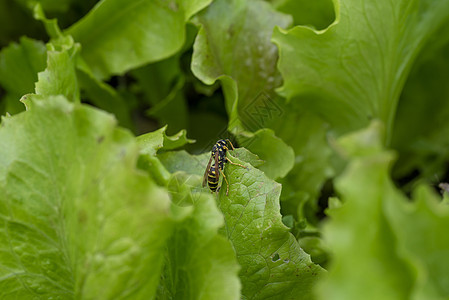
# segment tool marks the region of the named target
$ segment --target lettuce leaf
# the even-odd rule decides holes
[[[276,25],[286,27],[291,23],[291,18],[287,15],[275,11],[268,3],[261,1],[217,0],[198,16],[198,22],[201,26],[194,45],[194,51],[192,59],[192,72],[206,84],[211,84],[220,79],[224,92],[226,109],[230,117],[228,129],[236,135],[239,143],[258,155],[267,163],[262,167],[271,179],[284,177],[293,166],[294,160],[294,151],[271,131],[264,128],[266,125],[264,120],[260,121],[258,117],[267,113],[259,107],[264,105],[266,100],[271,102],[269,93],[280,84],[281,79],[276,68],[277,56],[277,48],[270,42],[272,30]],[[282,162],[277,158],[282,156]],[[229,13],[223,14],[223,10]]]
[[[76,75],[75,66],[79,45],[72,44],[70,48],[61,50],[54,49],[47,51],[47,68],[42,72],[38,73],[38,80],[35,85],[36,94],[43,95],[64,95],[70,102],[80,102],[80,94]],[[50,44],[48,45],[51,47],[54,45]]]
[[[169,195],[135,168],[138,152],[136,143],[128,132],[116,127],[115,121],[110,115],[82,105],[69,103],[63,96],[45,96],[27,95],[23,99],[27,106],[26,112],[4,119],[0,131],[0,141],[8,147],[1,147],[0,172],[0,218],[3,225],[0,235],[2,241],[0,295],[4,298],[91,298],[114,299],[130,297],[137,299],[146,299],[155,293],[158,283],[165,243],[172,231]]]
[[[399,153],[399,158],[393,170],[395,178],[403,178],[408,176],[413,172],[419,172],[419,176],[408,183],[409,187],[417,181],[422,180],[433,182],[444,180],[446,164],[449,160],[449,155],[446,150],[449,146],[447,135],[449,131],[449,126],[447,120],[449,116],[449,88],[447,84],[449,80],[449,43],[439,49],[427,50],[418,58],[418,62],[408,78],[399,102],[393,134],[392,145]]]
[[[412,203],[395,187],[389,176],[389,171],[394,155],[382,146],[383,140],[382,127],[376,121],[369,128],[343,137],[338,143],[349,160],[348,166],[343,174],[337,178],[336,187],[343,205],[329,210],[330,218],[324,229],[325,239],[332,250],[334,259],[329,269],[329,277],[320,285],[318,290],[322,299],[443,299],[449,296],[448,284],[447,261],[445,254],[449,249],[449,240],[444,230],[448,224],[449,210],[427,187],[416,188]]]
[[[192,189],[193,185],[197,185],[201,180],[200,176],[195,176],[182,172],[177,172],[172,175],[167,186],[172,196],[173,204],[172,209],[179,220],[173,234],[168,242],[165,260],[165,266],[158,289],[157,299],[240,299],[241,284],[238,275],[239,266],[236,259],[234,250],[230,241],[218,233],[219,228],[223,226],[223,216],[218,209],[214,199],[209,193]]]
[[[281,188],[279,184],[268,178],[265,174],[248,163],[240,160],[245,156],[237,150],[227,155],[231,161],[245,165],[247,169],[227,163],[224,172],[229,184],[229,195],[226,197],[226,182],[222,181],[222,187],[218,195],[218,205],[224,217],[225,225],[221,230],[222,234],[230,240],[236,253],[241,269],[239,275],[242,285],[242,294],[245,299],[265,299],[269,297],[275,297],[293,299],[312,299],[312,288],[325,272],[322,268],[311,262],[309,255],[302,250],[294,237],[282,222],[280,212],[279,199]],[[183,151],[165,153],[160,156],[162,163],[172,172],[182,171],[198,178],[191,184],[198,187],[201,183],[204,171],[210,156],[209,152],[199,156],[193,156]],[[257,165],[257,160],[250,160]]]
[[[66,30],[66,33],[74,37],[83,47],[81,55],[89,65],[96,76],[103,78],[118,74],[122,74],[131,69],[169,57],[181,49],[185,39],[185,23],[194,14],[209,4],[212,0],[182,1],[164,1],[160,0],[152,1],[135,0],[125,4],[118,0],[102,0],[83,18]]]
[[[307,27],[298,26],[290,30],[276,29],[272,40],[279,46],[280,56],[279,67],[284,79],[284,84],[280,92],[289,99],[300,101],[303,108],[314,112],[328,121],[339,134],[367,126],[371,119],[381,119],[387,126],[385,141],[390,143],[397,103],[406,78],[417,55],[436,32],[447,24],[449,16],[449,3],[445,1],[393,1],[387,0],[377,1],[335,0],[336,20],[325,30],[317,31]]]
[[[43,42],[31,39],[26,37],[22,37],[19,43],[13,43],[2,49],[0,53],[0,84],[8,93],[8,97],[5,103],[4,111],[13,114],[23,110],[23,106],[19,101],[22,95],[29,93],[34,92],[34,84],[38,78],[37,73],[43,71],[45,67],[46,55],[46,49]]]

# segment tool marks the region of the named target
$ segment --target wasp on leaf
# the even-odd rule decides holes
[[[229,184],[223,172],[224,168],[224,164],[227,162],[245,168],[247,168],[241,164],[235,163],[230,160],[226,156],[227,151],[230,150],[227,146],[227,142],[231,146],[232,150],[235,150],[232,144],[229,139],[224,140],[222,139],[216,142],[212,149],[211,156],[207,166],[205,172],[203,180],[203,188],[208,184],[211,192],[218,192],[220,188],[218,188],[219,178],[221,174],[226,182],[227,186],[226,195],[228,195],[229,188]]]

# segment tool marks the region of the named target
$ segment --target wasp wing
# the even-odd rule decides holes
[[[203,178],[203,182],[202,186],[205,187],[207,185],[207,181],[208,173],[209,172],[212,160],[213,157],[211,156],[205,171]]]
[[[218,183],[219,177],[219,161],[218,159],[219,153],[218,149],[215,154],[215,175]]]

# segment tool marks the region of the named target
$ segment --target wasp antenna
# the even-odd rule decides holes
[[[233,145],[229,139],[226,139],[226,140],[230,145],[232,149],[232,150],[236,150],[235,149]]]

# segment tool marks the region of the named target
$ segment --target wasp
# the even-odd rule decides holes
[[[240,164],[233,162],[226,157],[226,154],[229,149],[227,142],[231,146],[232,150],[235,150],[232,144],[229,139],[224,140],[222,139],[216,142],[212,149],[211,156],[205,171],[203,181],[203,188],[208,184],[211,192],[218,192],[220,188],[218,188],[219,178],[220,174],[222,175],[227,185],[226,195],[228,195],[229,188],[229,184],[223,172],[225,163],[228,162],[234,165],[242,167],[246,169],[246,167]],[[214,164],[211,163],[214,162]]]

